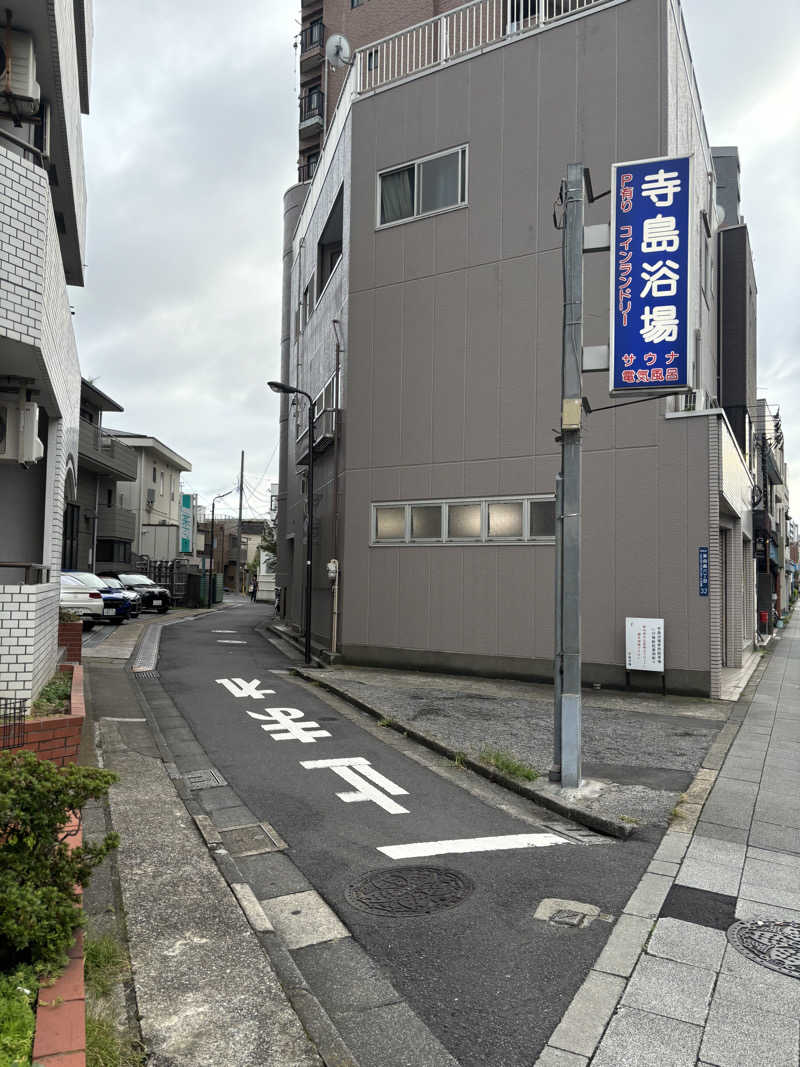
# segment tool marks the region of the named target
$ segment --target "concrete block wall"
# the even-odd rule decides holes
[[[41,321],[44,259],[47,236],[47,206],[49,195],[46,175],[42,170],[5,147],[0,147],[0,332],[11,339],[38,345],[41,339]]]
[[[45,585],[0,585],[0,697],[24,698],[29,705],[56,670],[57,653],[59,584],[52,582]]]

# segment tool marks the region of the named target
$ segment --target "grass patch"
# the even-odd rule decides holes
[[[87,988],[96,996],[107,996],[117,981],[128,975],[129,967],[124,947],[111,935],[104,935],[95,939],[87,938],[85,942],[85,977]]]
[[[378,725],[382,727],[392,727],[394,724],[394,720],[391,718],[383,717],[378,720]]]
[[[456,752],[452,761],[451,761],[455,767],[462,769],[465,767],[465,763],[466,753],[460,751]]]
[[[617,818],[621,821],[625,823],[635,825],[639,825],[639,819],[634,817],[630,817],[625,815],[618,815]]]
[[[34,1005],[39,986],[31,968],[21,967],[10,974],[0,974],[0,1067],[23,1067],[30,1064],[32,1046],[35,1029],[35,1016]]]
[[[530,765],[516,759],[502,750],[483,748],[478,756],[482,762],[511,777],[533,782],[540,776],[539,772]]]
[[[43,688],[31,707],[31,713],[33,717],[43,717],[64,714],[68,712],[72,685],[72,674],[68,672],[57,672]]]
[[[120,1036],[112,1020],[102,1013],[93,1010],[86,1013],[86,1067],[142,1067],[145,1061],[145,1056],[141,1047],[135,1044],[126,1036]]]

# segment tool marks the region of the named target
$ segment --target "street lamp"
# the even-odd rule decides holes
[[[298,394],[306,397],[309,403],[308,443],[309,455],[307,483],[307,521],[306,554],[305,611],[305,636],[304,659],[306,665],[311,664],[311,630],[312,608],[312,552],[313,530],[313,456],[315,407],[313,398],[308,392],[281,382],[271,381],[267,385],[274,392],[287,395]]]
[[[216,500],[223,498],[230,494],[233,490],[219,494],[212,499],[211,528],[211,563],[209,575],[208,596],[208,607],[212,607],[212,584],[214,571],[215,551],[215,539],[214,516]]]

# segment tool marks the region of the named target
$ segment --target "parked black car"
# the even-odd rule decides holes
[[[123,573],[109,576],[118,578],[124,588],[134,590],[141,598],[141,604],[142,610],[152,610],[165,614],[171,606],[171,593],[165,588],[158,585],[145,575],[136,573]]]

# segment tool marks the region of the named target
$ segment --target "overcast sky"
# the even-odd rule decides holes
[[[233,19],[217,0],[140,0],[133,9],[129,0],[96,0],[91,114],[84,120],[89,207],[86,289],[71,290],[83,374],[125,407],[125,414],[106,417],[109,425],[154,435],[192,462],[184,487],[205,501],[237,484],[240,450],[245,449],[246,513],[265,513],[270,480],[277,480],[277,400],[263,384],[279,372],[282,194],[296,178],[296,65],[293,41],[299,27],[299,0],[237,0]],[[756,6],[749,0],[685,0],[684,8],[711,144],[740,146],[744,216],[750,227],[759,293],[759,394],[780,405],[789,461],[800,471],[800,394],[795,371],[800,350],[794,249],[800,230],[800,2],[777,0]]]

